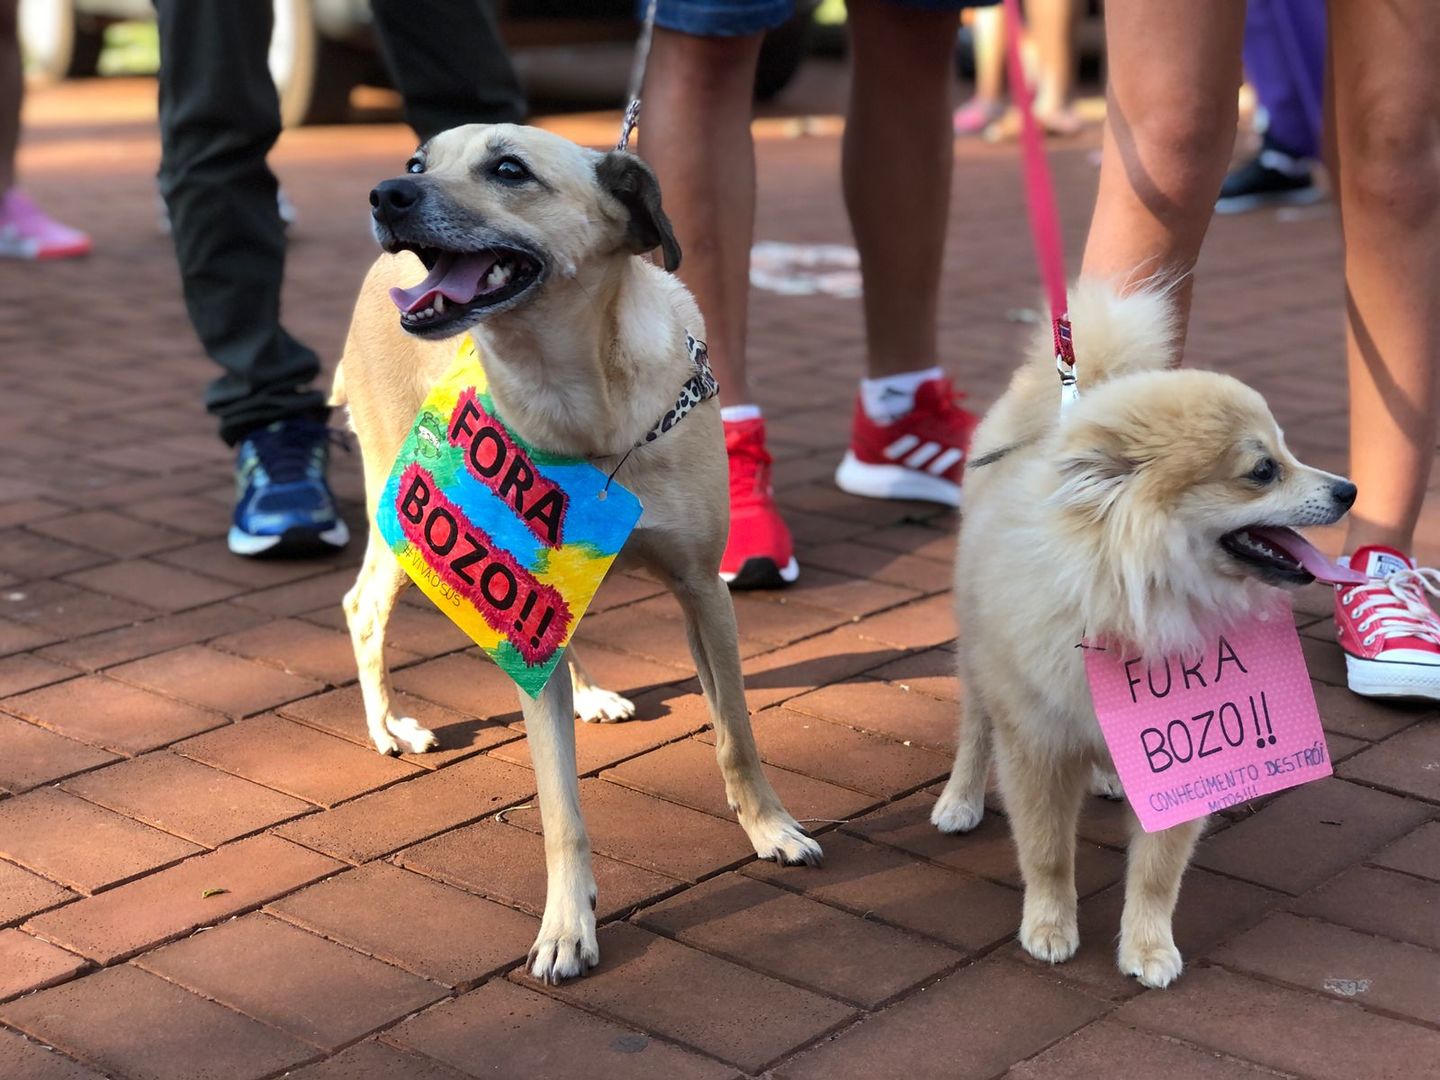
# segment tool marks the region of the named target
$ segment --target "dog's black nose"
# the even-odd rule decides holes
[[[1357,495],[1357,486],[1349,480],[1338,480],[1332,486],[1332,496],[1336,503],[1348,510],[1353,504]]]
[[[370,202],[375,216],[386,221],[393,221],[403,217],[419,202],[422,194],[422,188],[413,181],[405,178],[397,178],[384,181],[370,192]]]

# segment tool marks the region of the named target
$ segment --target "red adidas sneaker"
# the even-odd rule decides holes
[[[775,504],[771,482],[772,459],[766,448],[764,419],[757,419],[724,422],[724,427],[730,474],[730,531],[720,570],[721,577],[734,589],[777,588],[797,580],[800,569],[794,557],[791,535]]]
[[[922,383],[916,390],[913,409],[886,425],[871,421],[857,396],[850,446],[835,475],[837,486],[851,494],[876,498],[924,500],[959,507],[965,458],[978,417],[960,407],[950,379],[938,378]]]
[[[1366,585],[1336,587],[1335,618],[1339,642],[1346,655],[1348,688],[1364,697],[1417,698],[1440,700],[1440,620],[1427,597],[1440,595],[1440,570],[1418,567],[1399,551],[1378,545],[1360,548],[1347,562],[1372,580]]]

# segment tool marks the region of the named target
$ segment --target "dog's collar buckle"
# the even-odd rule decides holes
[[[1075,372],[1075,357],[1073,348],[1072,331],[1068,314],[1061,314],[1054,319],[1052,325],[1057,368],[1061,384],[1061,398],[1060,407],[1062,412],[1078,399],[1078,384]]]

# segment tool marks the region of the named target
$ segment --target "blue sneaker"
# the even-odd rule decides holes
[[[331,429],[326,424],[313,420],[281,420],[249,433],[238,445],[236,466],[237,498],[233,521],[227,540],[230,551],[241,556],[294,557],[321,554],[343,548],[349,540],[349,530],[338,514],[326,477]]]

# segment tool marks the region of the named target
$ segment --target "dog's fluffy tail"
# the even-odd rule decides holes
[[[1138,371],[1161,369],[1173,365],[1178,321],[1172,295],[1175,283],[1152,279],[1122,297],[1110,280],[1080,279],[1072,288],[1068,297],[1076,361],[1076,373],[1081,390],[1120,375]],[[1037,364],[1043,360],[1053,380],[1054,348],[1048,328],[1037,339],[1035,354]]]

